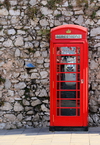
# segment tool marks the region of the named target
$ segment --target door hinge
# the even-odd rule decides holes
[[[85,83],[84,82],[83,78],[82,80],[81,78],[81,84]]]
[[[54,114],[53,116],[53,123],[54,121]]]
[[[54,80],[53,82],[53,89],[54,87]]]

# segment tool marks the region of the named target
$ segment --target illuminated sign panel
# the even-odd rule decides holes
[[[58,39],[81,39],[82,37],[82,35],[78,34],[74,35],[55,35],[55,38]]]

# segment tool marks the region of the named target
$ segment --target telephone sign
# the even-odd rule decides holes
[[[51,131],[58,130],[74,130],[72,129],[79,130],[87,130],[88,126],[88,52],[87,33],[87,29],[81,26],[75,25],[63,25],[52,29],[51,31],[50,48],[50,129]]]

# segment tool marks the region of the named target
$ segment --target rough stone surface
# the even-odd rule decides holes
[[[33,100],[31,104],[33,107],[38,105],[41,104],[41,101],[38,99],[34,101]]]
[[[5,84],[5,88],[8,89],[11,87],[11,83],[9,79],[6,79]]]
[[[8,119],[8,120],[12,122],[16,120],[16,116],[12,114],[7,114],[3,116]]]
[[[22,46],[24,44],[23,39],[23,37],[22,36],[18,36],[16,40],[15,41],[15,46]]]
[[[11,104],[7,102],[5,102],[3,106],[2,105],[1,110],[11,110],[12,108]]]
[[[14,105],[14,111],[18,112],[23,110],[24,109],[22,105],[16,102]]]
[[[23,82],[21,82],[19,83],[14,85],[15,89],[24,89],[26,86],[27,85]]]
[[[45,127],[49,125],[50,93],[50,81],[49,77],[50,73],[50,56],[50,36],[49,34],[51,29],[59,25],[72,24],[84,26],[88,29],[88,43],[89,59],[88,57],[89,67],[88,71],[89,73],[89,83],[88,87],[89,93],[88,97],[89,107],[89,126],[100,126],[100,63],[100,19],[99,21],[100,13],[99,9],[100,5],[100,0],[88,1],[88,8],[85,2],[81,1],[79,3],[75,0],[62,1],[60,4],[57,0],[51,7],[50,1],[46,0],[24,0],[20,1],[14,0],[9,0],[11,6],[7,7],[4,0],[1,0],[0,3],[0,106],[0,129],[6,129],[26,127],[28,128],[33,126],[36,127]],[[30,64],[30,66],[26,68],[26,64]],[[83,57],[85,61],[85,54]],[[31,66],[34,65],[34,67]]]

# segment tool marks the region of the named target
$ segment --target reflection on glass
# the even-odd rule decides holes
[[[57,100],[57,107],[76,107],[76,100]]]
[[[76,47],[60,47],[61,51],[61,54],[64,54],[62,55],[67,54],[76,54]]]
[[[71,109],[73,108],[67,109],[59,109],[61,108],[57,109],[57,115],[60,116],[76,116],[76,109]]]
[[[76,88],[76,82],[57,82],[57,89],[60,90],[58,89],[65,90],[65,89],[68,90],[75,90]],[[60,86],[60,87],[59,88],[59,86]]]
[[[76,98],[76,93],[79,94],[75,91],[57,91],[57,98]]]

